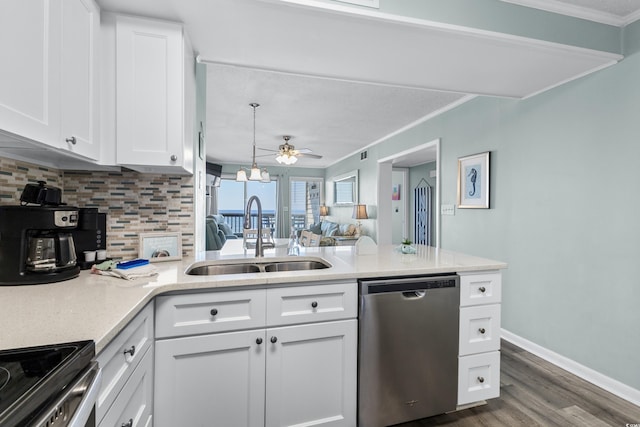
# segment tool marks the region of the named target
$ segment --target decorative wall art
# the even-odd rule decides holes
[[[489,175],[489,162],[490,152],[485,152],[469,156],[458,158],[458,164],[457,197],[458,208],[489,208],[489,188],[490,184]]]
[[[401,199],[400,193],[401,191],[401,184],[397,184],[392,186],[392,200],[397,201]]]
[[[170,261],[182,259],[181,233],[162,232],[162,233],[144,233],[139,235],[139,258],[147,259],[151,262]]]

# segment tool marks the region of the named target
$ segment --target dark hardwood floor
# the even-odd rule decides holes
[[[502,341],[501,356],[501,394],[499,398],[490,400],[484,405],[455,412],[398,425],[395,427],[459,426],[463,427],[492,426],[540,426],[625,427],[629,424],[640,424],[640,408],[598,387],[593,385],[506,341]]]

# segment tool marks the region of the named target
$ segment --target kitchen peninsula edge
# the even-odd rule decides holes
[[[7,349],[85,340],[94,340],[97,354],[156,296],[170,292],[196,290],[225,290],[274,285],[325,283],[338,280],[354,280],[364,278],[499,270],[507,267],[506,263],[436,248],[417,245],[417,254],[401,254],[394,245],[378,246],[375,254],[357,255],[355,247],[332,247],[302,248],[300,257],[319,257],[329,262],[333,267],[321,270],[285,272],[251,273],[214,276],[191,276],[183,273],[194,261],[252,259],[254,250],[246,251],[237,245],[231,245],[221,251],[205,252],[181,261],[157,263],[159,274],[153,277],[128,281],[114,277],[97,275],[84,270],[78,278],[62,282],[42,285],[0,286],[0,327],[3,331],[0,349]],[[286,245],[265,251],[265,259],[286,256]]]

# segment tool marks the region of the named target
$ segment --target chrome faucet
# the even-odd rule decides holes
[[[257,236],[255,250],[255,257],[263,257],[264,253],[262,237],[262,222],[263,220],[261,202],[257,196],[253,195],[248,200],[245,212],[244,223],[244,229],[251,229],[251,210],[252,202],[255,201],[257,205],[258,212],[257,225]]]

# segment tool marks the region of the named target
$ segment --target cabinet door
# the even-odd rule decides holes
[[[267,329],[267,384],[266,427],[307,425],[320,426],[356,426],[357,356],[357,319],[341,321]]]
[[[117,97],[116,101],[117,143],[117,163],[124,165],[155,165],[162,166],[181,165],[183,161],[183,74],[183,42],[182,27],[178,24],[124,16],[118,16],[116,26],[116,64]]]
[[[124,426],[137,427],[145,427],[151,425],[152,418],[153,386],[153,348],[149,348],[141,362],[134,371],[130,377],[105,416],[99,423],[99,427],[120,427]]]
[[[250,427],[264,426],[264,417],[265,333],[263,329],[254,331],[246,331],[162,340],[156,342],[155,390],[154,423],[155,427],[197,426],[218,427]]]
[[[3,0],[0,16],[0,53],[2,57],[2,65],[0,69],[0,130],[50,145],[55,144],[59,132],[60,112],[59,98],[60,58],[59,20],[60,6],[59,1],[39,0]]]
[[[60,146],[72,152],[95,160],[99,158],[98,129],[98,60],[99,10],[93,0],[63,0],[62,5],[62,24],[61,28],[62,46],[61,74],[62,88],[61,98],[62,104],[62,115],[60,141]]]

